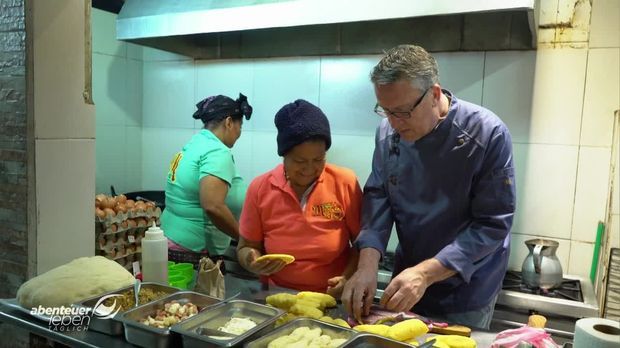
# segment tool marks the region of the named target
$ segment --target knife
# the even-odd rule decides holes
[[[436,341],[436,339],[432,339],[426,342],[421,344],[422,345],[417,346],[417,348],[429,348],[433,347],[433,345]]]

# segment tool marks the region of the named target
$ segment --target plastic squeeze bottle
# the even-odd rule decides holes
[[[143,281],[148,282],[156,282],[161,284],[168,285],[168,267],[167,263],[168,259],[168,242],[163,230],[156,226],[154,221],[153,225],[146,231],[145,236],[142,240],[142,271]]]

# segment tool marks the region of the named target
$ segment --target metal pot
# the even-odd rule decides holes
[[[542,239],[534,239],[524,241],[529,250],[529,254],[522,263],[522,280],[525,285],[534,288],[549,289],[562,285],[563,273],[561,264],[556,255],[556,251],[559,245],[557,241]]]

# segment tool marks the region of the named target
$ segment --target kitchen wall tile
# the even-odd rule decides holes
[[[530,130],[531,124],[532,96],[536,65],[536,51],[507,51],[505,52],[487,52],[485,61],[484,74],[483,105],[497,114],[507,125],[511,133],[513,142],[520,143],[529,143]]]
[[[363,187],[371,171],[372,157],[374,149],[374,137],[370,136],[347,135],[335,134],[332,137],[332,145],[328,153],[328,162],[351,169],[356,173],[359,183]]]
[[[565,274],[575,275],[585,277],[589,279],[592,262],[594,248],[594,244],[590,243],[585,243],[577,241],[571,241],[570,246],[570,257],[568,269],[564,268],[563,270]]]
[[[589,44],[591,48],[598,47],[620,47],[620,3],[616,0],[595,0],[592,5],[592,11],[590,28],[590,37]]]
[[[251,131],[243,130],[243,131],[240,137],[233,146],[232,151],[237,169],[244,180],[248,185],[254,177],[252,170],[253,164],[252,152],[253,142],[253,132]]]
[[[35,140],[36,184],[37,210],[37,252],[36,256],[37,266],[36,273],[40,274],[60,265],[67,263],[75,258],[93,255],[95,242],[93,206],[82,204],[64,204],[64,202],[92,202],[95,194],[93,179],[95,175],[95,141],[90,139]]]
[[[116,19],[117,15],[109,12],[100,10],[93,8],[91,14],[92,47],[92,53],[99,53],[126,58],[127,52],[126,42],[116,40]]]
[[[578,148],[574,146],[546,145],[541,144],[514,144],[514,158],[516,171],[517,209],[512,230],[517,233],[543,236],[551,238],[558,238],[569,239],[571,234],[571,218],[573,214],[573,208],[577,167]]]
[[[146,62],[147,61],[151,62],[158,61],[192,61],[191,57],[186,56],[175,53],[149,47],[145,46],[142,46],[142,60]]]
[[[129,59],[136,60],[141,62],[144,60],[143,56],[143,52],[144,46],[127,42],[126,44],[127,46],[127,58]]]
[[[460,99],[481,105],[482,101],[483,75],[485,56],[485,52],[448,52],[444,53],[434,53],[439,69],[439,76],[441,86],[453,92]]]
[[[321,108],[329,118],[332,134],[342,134],[373,135],[380,119],[373,111],[376,101],[372,84],[369,78],[371,70],[379,60],[379,56],[353,56],[349,57],[321,57],[320,93],[319,102]]]
[[[620,108],[620,48],[602,48],[600,49],[590,49],[588,53],[588,58],[583,113],[581,135],[581,145],[604,146],[611,147],[613,129],[614,115],[614,111]]]
[[[587,147],[582,146],[579,151],[579,155],[574,208],[573,213],[573,219],[571,239],[575,241],[594,242],[599,221],[605,221],[607,206],[607,199],[609,195],[609,171],[611,151],[609,148]]]
[[[254,131],[252,134],[252,146],[251,150],[252,166],[252,178],[253,178],[273,169],[278,164],[282,163],[282,158],[278,156],[277,151],[277,140],[276,142],[277,133],[275,132]],[[248,182],[252,180],[248,180]]]
[[[117,57],[99,54],[93,54],[93,100],[95,104],[96,118],[96,126],[118,126],[125,125],[128,113],[126,109],[128,97],[126,82],[128,77],[126,59]]]
[[[587,50],[579,49],[563,48],[565,49],[537,49],[531,118],[531,123],[529,139],[531,143],[540,143],[570,145],[576,145],[579,141],[579,135],[583,97]]]
[[[540,238],[545,239],[550,239],[558,242],[559,244],[556,255],[560,261],[562,268],[565,274],[569,264],[569,259],[571,247],[571,241],[566,239],[553,238],[549,238],[545,236],[525,234],[515,233],[511,233],[511,250],[509,259],[508,270],[521,271],[523,262],[529,253],[528,247],[524,244],[527,240]]]
[[[194,66],[192,62],[144,62],[143,89],[143,126],[153,128],[194,128],[194,120],[191,115],[195,112],[194,86]]]
[[[298,99],[305,99],[315,105],[319,104],[320,57],[311,57],[307,58],[284,58],[255,60],[254,65],[253,105],[255,112],[251,120],[253,130],[272,131],[276,129],[274,123],[274,116],[281,107]]]
[[[244,130],[252,130],[256,112],[261,112],[255,105],[257,101],[253,94],[254,74],[254,62],[251,60],[238,60],[216,61],[203,60],[195,62],[195,87],[192,96],[193,97],[192,112],[187,116],[191,116],[196,109],[195,104],[208,96],[219,95],[225,95],[234,99],[238,98],[240,92],[247,96],[249,103],[254,107],[252,119],[243,125]],[[196,128],[202,128],[203,124],[200,120],[196,120]]]
[[[125,150],[124,154],[125,166],[124,170],[126,179],[125,186],[122,191],[116,190],[117,193],[124,192],[142,191],[142,154],[143,150],[142,135],[142,126],[137,126],[135,127],[131,126],[125,128]],[[152,148],[156,144],[149,144]]]
[[[553,24],[557,22],[559,0],[548,0],[540,2],[539,7],[539,25]]]
[[[619,162],[617,156],[619,155],[617,150],[620,148],[619,144],[616,141],[615,147],[616,151],[612,152],[612,156],[616,156],[616,158],[612,158],[615,170],[614,171],[615,176],[613,180],[612,193],[612,214],[620,214],[620,173]]]
[[[142,126],[142,116],[143,92],[142,88],[143,72],[143,64],[141,61],[131,60],[126,60],[126,91],[127,91],[125,112],[126,116],[125,123],[128,126]]]
[[[142,190],[164,190],[170,162],[172,158],[191,138],[197,131],[192,129],[182,128],[142,128]]]
[[[126,159],[128,155],[126,141],[126,130],[125,126],[111,126],[101,125],[96,128],[95,155],[96,153],[96,192],[101,193],[110,194],[110,185],[114,185],[117,192],[124,192],[127,184],[126,169]]]
[[[612,214],[610,224],[610,226],[607,226],[606,231],[609,235],[609,244],[611,248],[620,248],[620,215],[618,214]]]

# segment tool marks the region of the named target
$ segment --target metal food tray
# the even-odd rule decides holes
[[[270,332],[264,336],[245,345],[246,348],[266,348],[270,342],[282,336],[291,334],[297,328],[306,326],[312,329],[319,328],[322,330],[322,334],[328,335],[334,339],[343,338],[347,340],[341,347],[345,346],[354,339],[357,333],[351,329],[309,318],[298,318],[287,323]]]
[[[91,315],[90,322],[88,328],[90,330],[101,332],[110,335],[123,335],[123,324],[117,318],[124,312],[120,311],[111,319],[101,319],[95,315]],[[76,304],[77,306],[93,308],[101,298],[108,295],[117,294],[127,291],[131,291],[132,295],[134,286],[130,284],[130,286],[125,287],[86,299]],[[176,292],[180,291],[180,289],[152,282],[142,282],[140,292],[144,289],[152,289],[155,291],[160,291],[165,292],[169,295]]]
[[[139,346],[151,348],[160,348],[175,346],[180,346],[180,339],[170,334],[170,328],[158,328],[145,325],[140,322],[148,316],[154,314],[159,310],[164,308],[164,304],[172,301],[176,301],[183,304],[190,302],[198,306],[199,312],[207,308],[218,304],[222,300],[199,293],[190,291],[182,291],[170,295],[159,300],[137,307],[122,314],[119,319],[123,324],[125,332],[125,339],[129,342]]]
[[[285,313],[281,309],[243,300],[233,300],[221,304],[204,311],[197,315],[172,327],[172,331],[181,335],[184,348],[203,347],[230,347],[237,346],[253,337],[257,337],[266,333],[272,330],[277,319]],[[215,330],[225,325],[230,319],[236,317],[240,317],[247,318],[255,322],[256,326],[242,334],[227,338],[217,339],[210,336],[197,333],[198,329],[205,328]]]
[[[360,333],[355,336],[353,340],[349,341],[340,347],[372,348],[392,348],[411,347],[411,345],[390,339],[380,336],[372,334],[364,333]]]

